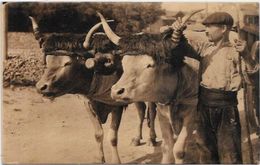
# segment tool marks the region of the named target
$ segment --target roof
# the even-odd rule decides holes
[[[259,36],[259,26],[243,26],[241,29],[245,31],[253,34]]]
[[[241,13],[245,15],[258,15],[259,17],[259,12],[256,10],[240,10]]]

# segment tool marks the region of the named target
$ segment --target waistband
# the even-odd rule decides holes
[[[199,100],[200,104],[211,106],[233,106],[238,104],[237,97],[237,92],[235,91],[226,91],[215,89],[208,89],[204,87],[200,86],[199,91]]]

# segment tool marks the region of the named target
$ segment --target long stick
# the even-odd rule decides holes
[[[246,122],[246,127],[247,135],[248,143],[249,153],[250,163],[252,164],[254,163],[253,154],[253,149],[250,135],[249,118],[249,114],[248,116],[249,111],[248,107],[247,92],[247,85],[243,77],[241,63],[241,56],[239,59],[239,69],[240,67],[239,71],[241,75],[242,79],[242,86],[244,89],[243,93],[244,101],[245,118]]]
[[[250,135],[249,118],[248,114],[249,112],[248,106],[247,93],[248,93],[247,90],[247,85],[244,78],[242,71],[242,65],[241,60],[242,62],[242,57],[240,54],[239,59],[239,72],[242,79],[242,86],[244,89],[243,93],[244,101],[244,105],[245,115],[246,125],[247,137],[248,141],[249,153],[250,163],[252,164],[254,163],[253,156],[253,149]],[[238,18],[237,23],[237,29],[239,40],[240,38],[240,34],[239,17],[239,12],[238,14],[239,10],[238,5],[237,3],[237,20]]]
[[[1,44],[0,46],[1,54],[4,60],[8,59],[7,58],[7,37],[8,19],[7,15],[8,9],[7,3],[3,4],[5,3],[0,3],[1,7],[0,5],[0,13],[1,11],[0,18],[0,24],[2,25],[0,29],[1,29],[1,32],[3,37],[1,39]]]

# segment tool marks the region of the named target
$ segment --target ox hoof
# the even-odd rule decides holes
[[[178,151],[175,155],[174,153],[175,159],[175,163],[178,164],[183,164],[185,155],[185,152],[181,151],[179,153]]]
[[[95,164],[102,164],[106,163],[105,160],[105,158],[103,157],[95,157],[96,161],[95,160]]]
[[[140,146],[141,144],[141,139],[139,138],[133,138],[131,142],[131,145],[134,146]]]
[[[149,146],[153,147],[157,145],[156,139],[151,139],[150,137],[147,141],[147,146]]]

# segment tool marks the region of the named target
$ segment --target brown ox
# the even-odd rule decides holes
[[[128,105],[115,102],[110,96],[110,90],[113,84],[118,81],[119,77],[121,76],[121,72],[115,72],[113,67],[109,61],[105,61],[96,68],[94,69],[87,69],[85,66],[85,61],[90,58],[94,58],[94,54],[104,56],[109,56],[115,53],[116,48],[114,44],[111,43],[104,33],[98,33],[92,35],[97,28],[101,25],[100,23],[91,28],[87,35],[83,34],[56,34],[44,35],[40,33],[39,28],[34,18],[30,17],[32,22],[34,33],[36,38],[39,42],[44,54],[44,61],[46,64],[46,68],[40,80],[37,82],[36,87],[39,92],[45,96],[54,98],[66,94],[78,94],[83,97],[87,112],[95,129],[95,138],[98,145],[98,150],[99,162],[105,162],[103,147],[103,130],[102,126],[106,121],[109,113],[111,113],[112,118],[110,126],[109,138],[112,155],[111,163],[120,163],[117,147],[117,138],[123,107]],[[143,102],[137,102],[136,106],[140,116],[140,123],[138,129],[138,134],[134,139],[134,143],[139,143],[142,136],[142,123],[144,118],[144,114],[146,106]],[[151,123],[151,143],[154,143],[156,137],[153,122]],[[102,66],[110,66],[105,68]]]
[[[126,37],[119,37],[112,31],[102,15],[98,13],[101,19],[103,27],[109,39],[123,50],[123,57],[122,62],[123,70],[123,74],[117,83],[112,87],[111,94],[112,98],[123,102],[146,101],[155,102],[156,104],[163,138],[164,142],[162,163],[173,163],[175,158],[175,163],[183,163],[185,152],[185,145],[187,137],[192,134],[194,130],[193,124],[194,113],[196,109],[198,89],[198,74],[190,66],[183,62],[184,58],[182,43],[187,42],[183,36],[176,38],[173,31],[169,31],[162,34],[149,34],[133,35]],[[194,14],[200,11],[196,11],[183,19],[183,24]],[[179,45],[175,44],[180,41]]]

